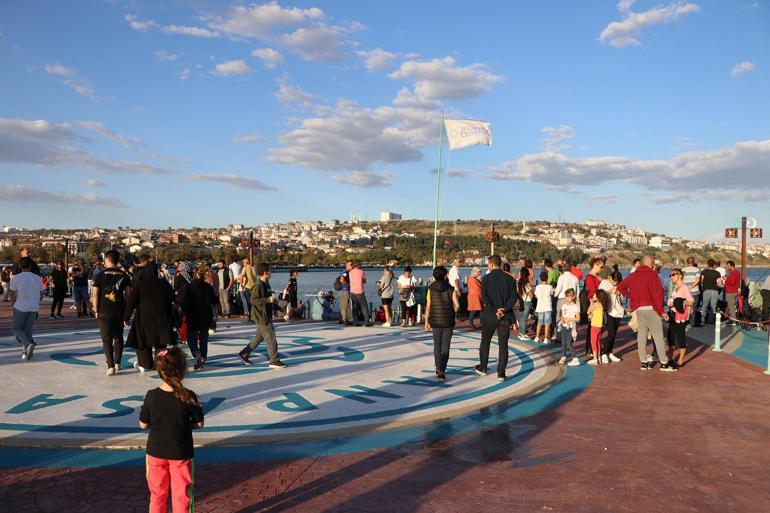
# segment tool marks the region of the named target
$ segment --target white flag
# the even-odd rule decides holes
[[[475,120],[449,119],[445,119],[444,124],[448,142],[449,149],[452,150],[474,145],[485,145],[490,146],[492,142],[492,137],[490,129],[490,122]]]

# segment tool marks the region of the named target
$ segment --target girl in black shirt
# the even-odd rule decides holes
[[[204,417],[202,408],[195,393],[181,386],[187,367],[184,353],[175,346],[158,352],[156,359],[156,367],[162,382],[161,386],[147,392],[140,414],[140,429],[150,429],[147,444],[146,473],[150,494],[150,513],[165,513],[170,486],[172,497],[173,511],[190,511],[193,500],[193,464],[194,454],[192,429],[202,428],[204,424]]]

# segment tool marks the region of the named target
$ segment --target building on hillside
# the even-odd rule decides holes
[[[385,211],[384,211],[380,213],[380,222],[387,222],[400,221],[402,220],[402,216],[401,214]]]
[[[667,250],[671,248],[671,243],[669,239],[659,236],[654,236],[649,239],[649,246],[660,249]]]
[[[587,219],[585,223],[587,226],[600,227],[606,226],[605,222],[601,220],[595,220]]]

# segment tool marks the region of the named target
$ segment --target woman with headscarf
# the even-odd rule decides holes
[[[394,286],[395,276],[392,267],[397,262],[392,260],[384,267],[381,279],[377,282],[378,288],[378,295],[380,296],[385,316],[385,321],[382,326],[385,327],[390,327],[392,323],[392,305],[395,287]]]
[[[174,292],[170,284],[164,279],[159,277],[157,265],[150,260],[145,265],[143,270],[135,275],[127,303],[124,321],[127,326],[135,309],[136,314],[128,336],[126,345],[136,350],[138,360],[134,365],[141,373],[151,369],[154,365],[153,348],[158,351],[176,343],[176,339],[173,329],[173,314]]]
[[[174,306],[175,312],[175,323],[178,327],[179,338],[183,343],[187,343],[187,324],[182,307],[182,298],[187,288],[192,281],[191,271],[192,267],[190,263],[186,262],[180,262],[176,268],[176,272],[173,279],[173,286],[175,298],[175,302]]]
[[[477,329],[473,319],[479,316],[482,309],[481,296],[481,271],[478,266],[474,266],[471,271],[467,284],[468,290],[468,315],[469,329]]]
[[[210,270],[208,266],[204,264],[196,269],[195,277],[186,289],[181,302],[187,324],[188,338],[188,344],[193,356],[196,360],[194,367],[196,371],[202,369],[206,360],[208,351],[209,327],[212,321],[217,303],[217,298],[213,288],[210,284],[204,281]]]

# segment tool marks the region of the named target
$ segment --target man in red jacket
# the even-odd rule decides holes
[[[739,293],[741,286],[741,272],[736,267],[734,261],[730,260],[727,263],[728,274],[725,283],[725,291],[727,306],[726,312],[729,317],[735,317],[736,313],[736,299]],[[727,324],[733,324],[733,321],[728,319]]]
[[[641,364],[641,370],[647,370],[652,367],[647,361],[647,332],[650,331],[661,363],[660,371],[676,371],[676,368],[668,362],[666,340],[663,335],[662,319],[669,320],[663,308],[664,300],[664,291],[659,276],[653,269],[654,261],[652,256],[643,256],[642,263],[636,270],[618,284],[616,288],[624,296],[630,298],[630,310],[636,313],[638,328],[637,335],[638,353]]]

